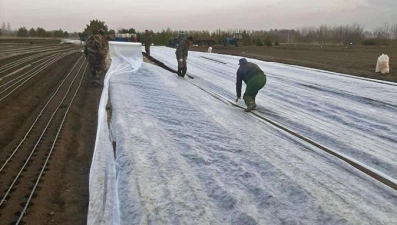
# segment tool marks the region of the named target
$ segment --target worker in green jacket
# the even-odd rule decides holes
[[[246,88],[245,92],[243,96],[244,101],[247,106],[244,112],[249,112],[257,107],[255,102],[255,98],[259,90],[265,86],[266,82],[266,76],[263,71],[259,67],[259,66],[253,63],[248,62],[246,58],[242,58],[238,61],[240,66],[237,72],[236,87],[236,92],[237,94],[236,103],[241,97],[242,80],[246,83]]]

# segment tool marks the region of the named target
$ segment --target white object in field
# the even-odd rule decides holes
[[[81,45],[83,44],[81,40],[71,39],[61,39],[60,45],[61,44],[70,44]]]
[[[382,54],[383,55],[379,56],[377,61],[376,68],[375,72],[379,72],[383,74],[389,73],[389,59],[388,55]]]
[[[208,47],[208,53],[211,53],[212,51],[212,47]]]

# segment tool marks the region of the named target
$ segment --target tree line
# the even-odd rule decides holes
[[[32,28],[28,30],[26,27],[20,27],[16,32],[16,36],[19,37],[46,37],[63,38],[67,38],[69,37],[69,33],[67,31],[63,31],[62,29],[51,31],[47,31],[44,29],[39,27],[36,29]]]
[[[183,32],[194,37],[195,39],[208,38],[215,40],[215,44],[223,44],[226,38],[232,37],[234,33],[240,33],[242,37],[242,43],[245,45],[258,45],[256,46],[268,45],[268,46],[280,43],[301,44],[341,45],[352,44],[362,44],[366,45],[379,44],[389,44],[393,42],[397,43],[397,23],[393,25],[386,23],[381,26],[375,28],[372,32],[364,30],[364,27],[358,24],[334,26],[324,25],[316,27],[303,27],[296,29],[272,29],[267,31],[265,30],[247,30],[243,29],[231,30],[224,30],[218,29],[213,32],[205,31],[174,31],[168,28],[159,32],[152,32],[152,39],[155,44],[166,44],[170,38],[175,37],[181,32]],[[138,32],[138,37],[142,37],[145,32]]]
[[[76,38],[78,37],[78,33],[76,32],[72,33],[68,33],[68,32],[61,29],[57,30],[52,30],[48,31],[43,28],[40,27],[27,29],[26,27],[21,27],[15,30],[12,29],[10,23],[7,24],[3,23],[1,28],[0,31],[0,36],[7,36],[14,37],[12,36],[21,37],[35,37],[56,38],[68,38],[72,37]]]
[[[325,25],[306,27],[301,27],[297,29],[281,29],[259,30],[235,29],[224,30],[218,29],[212,32],[205,30],[196,31],[192,30],[173,30],[170,28],[155,32],[151,31],[152,37],[152,41],[157,45],[167,45],[170,39],[177,37],[179,33],[184,33],[188,35],[193,36],[195,40],[205,39],[212,40],[215,45],[224,44],[226,38],[232,37],[234,33],[239,33],[242,38],[241,42],[245,45],[269,46],[280,43],[313,44],[318,44],[325,45],[330,44],[334,45],[359,44],[369,45],[384,44],[389,44],[397,41],[397,23],[393,24],[385,23],[377,27],[372,31],[366,31],[362,25],[355,23],[350,25]],[[64,38],[69,37],[71,38],[86,37],[91,34],[93,29],[103,28],[107,34],[124,33],[136,33],[139,41],[143,41],[145,31],[137,31],[133,28],[121,28],[117,30],[109,29],[105,22],[97,19],[89,22],[81,33],[74,32],[70,34],[62,29],[57,30],[47,31],[40,27],[28,29],[25,27],[21,27],[14,31],[11,28],[10,24],[3,23],[0,35],[24,37],[47,37]]]

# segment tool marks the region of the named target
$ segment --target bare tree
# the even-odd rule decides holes
[[[3,21],[1,29],[2,31],[2,35],[7,35],[8,33],[6,26],[6,25]]]
[[[392,38],[391,28],[389,24],[389,23],[386,22],[381,26],[376,27],[374,30],[375,37],[378,39],[389,40]]]
[[[345,40],[345,43],[358,43],[361,39],[362,41],[364,30],[363,26],[360,25],[356,23],[348,27],[348,31],[347,36]]]
[[[391,29],[392,39],[397,40],[397,23],[393,25],[392,24]]]

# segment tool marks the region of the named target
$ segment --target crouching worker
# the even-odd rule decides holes
[[[178,76],[184,77],[186,75],[187,69],[187,64],[186,59],[187,61],[188,52],[189,48],[193,41],[193,37],[189,36],[186,40],[182,40],[179,44],[175,52],[178,63]]]
[[[241,98],[242,80],[246,83],[246,88],[243,99],[247,107],[244,112],[249,112],[257,107],[255,102],[255,98],[259,90],[265,86],[266,82],[266,76],[263,71],[259,67],[259,66],[253,63],[249,62],[245,58],[241,58],[239,61],[240,68],[237,71],[236,87],[236,91],[237,95],[236,102]]]

